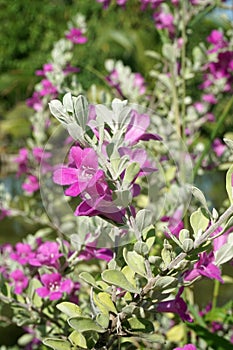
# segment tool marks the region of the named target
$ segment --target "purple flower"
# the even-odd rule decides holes
[[[157,312],[161,312],[162,313],[167,312],[171,313],[178,314],[183,321],[191,322],[193,321],[189,314],[187,309],[187,305],[183,299],[180,296],[182,293],[184,289],[183,287],[181,288],[180,288],[176,297],[172,300],[160,302],[157,306]]]
[[[47,63],[43,65],[43,69],[41,70],[36,70],[36,75],[39,76],[46,76],[46,73],[53,71],[53,65],[51,63]]]
[[[108,8],[111,1],[112,0],[98,0],[96,1],[103,4],[103,8],[106,9]]]
[[[32,97],[26,100],[27,106],[28,106],[32,108],[36,111],[37,111],[37,112],[42,110],[43,108],[43,106],[40,93],[41,92],[35,91],[32,96]]]
[[[39,248],[37,250],[34,256],[29,260],[29,264],[33,266],[44,266],[42,265],[58,267],[58,259],[64,254],[59,253],[59,247],[58,243],[54,242],[46,242],[42,244],[41,244]]]
[[[135,73],[134,76],[134,86],[137,87],[138,87],[139,91],[140,94],[144,94],[146,91],[145,80],[143,76],[139,73]]]
[[[18,155],[14,160],[17,164],[18,162],[18,169],[17,176],[21,176],[20,175],[27,172],[28,168],[28,150],[25,148],[21,148]]]
[[[155,23],[156,28],[159,29],[167,29],[170,35],[173,35],[175,31],[174,20],[173,16],[171,13],[167,13],[160,11],[162,12],[155,12],[153,16]]]
[[[13,260],[17,261],[20,264],[24,265],[28,263],[30,259],[32,259],[33,258],[35,254],[33,253],[30,245],[26,243],[17,243],[15,247],[15,252],[13,252],[10,254],[10,258]]]
[[[68,34],[66,34],[66,38],[75,44],[83,44],[87,42],[87,38],[83,35],[83,31],[79,28],[71,28]]]
[[[192,344],[186,344],[185,346],[181,348],[182,347],[179,347],[172,350],[197,350],[195,346]]]
[[[79,256],[80,260],[89,260],[94,258],[97,259],[104,260],[108,262],[113,258],[113,254],[112,250],[105,248],[101,248],[99,249],[95,247],[95,241],[93,245],[93,246],[89,243],[85,248],[84,250],[79,253]]]
[[[54,273],[50,274],[46,274],[42,275],[40,279],[44,286],[37,289],[36,290],[37,294],[41,297],[44,298],[48,297],[51,300],[57,300],[61,298],[62,298],[63,294],[66,293],[70,294],[72,290],[74,285],[72,281],[69,279],[65,279],[58,273]]]
[[[184,225],[182,219],[181,221],[183,212],[179,209],[178,208],[175,212],[172,217],[166,216],[162,217],[161,220],[163,222],[168,222],[168,227],[169,231],[177,237],[179,236],[179,234],[180,230],[184,228]],[[169,238],[170,237],[168,233],[166,232],[164,232],[165,236]]]
[[[227,46],[227,42],[223,40],[225,39],[224,38],[222,32],[221,32],[217,30],[212,30],[212,31],[208,37],[207,36],[207,41],[213,45],[214,46],[213,49],[209,50],[208,53],[212,53],[218,51],[218,50]]]
[[[213,263],[214,261],[214,253],[210,251],[209,256],[206,252],[202,252],[204,253],[199,254],[199,261],[194,264],[194,266],[192,270],[185,273],[184,278],[185,281],[192,281],[197,277],[201,275],[211,279],[215,279],[221,281],[219,282],[223,283],[223,279],[221,277],[221,272],[219,268]]]
[[[29,175],[26,180],[22,185],[22,189],[29,193],[30,194],[36,192],[40,188],[38,179],[37,177],[33,175]]]
[[[42,89],[40,91],[40,96],[42,96],[42,97],[47,95],[51,95],[55,97],[57,94],[57,89],[48,79],[44,79],[41,81],[42,87]]]
[[[224,153],[227,148],[225,144],[223,144],[221,140],[217,138],[218,139],[215,139],[212,145],[212,148],[215,153],[217,157],[221,157],[223,153]]]
[[[203,101],[207,102],[211,104],[216,104],[217,102],[217,100],[213,94],[204,94],[202,97]]]
[[[61,185],[70,185],[65,191],[65,195],[75,197],[79,195],[84,191],[96,186],[99,181],[103,179],[104,174],[102,170],[98,170],[98,159],[96,154],[94,150],[90,148],[87,148],[83,150],[78,146],[75,146],[71,148],[69,155],[69,160],[70,166],[63,166],[58,169],[54,172],[53,179],[54,182]]]
[[[67,75],[71,73],[76,73],[80,71],[80,68],[74,67],[69,64],[67,64],[67,65],[63,70],[64,74]]]
[[[139,114],[137,111],[133,110],[131,115],[132,115],[131,119],[129,124],[125,135],[125,140],[129,142],[128,143],[129,145],[133,145],[137,143],[137,142],[141,140],[143,141],[147,141],[151,139],[161,141],[162,139],[159,135],[155,134],[147,133],[145,132],[148,127],[150,123],[150,117],[146,114]]]
[[[6,217],[10,216],[11,215],[11,211],[9,209],[1,208],[0,209],[0,222],[2,220]]]
[[[14,285],[14,293],[17,294],[21,294],[23,291],[28,285],[29,280],[28,279],[21,270],[17,269],[10,274],[10,279],[14,280],[13,281],[11,284],[13,287]]]

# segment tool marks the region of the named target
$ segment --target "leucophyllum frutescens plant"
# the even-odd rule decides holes
[[[162,249],[156,249],[156,215],[150,209],[135,209],[135,197],[139,196],[144,186],[139,179],[153,172],[155,177],[158,170],[148,156],[146,142],[163,142],[162,137],[146,130],[148,115],[139,113],[136,106],[127,104],[127,101],[113,100],[110,110],[102,105],[89,105],[83,96],[74,97],[69,93],[63,97],[63,103],[58,100],[50,101],[50,112],[60,121],[73,137],[74,142],[69,151],[67,163],[57,167],[53,174],[53,179],[56,184],[65,186],[65,196],[80,198],[74,212],[74,216],[98,217],[107,222],[109,230],[105,229],[95,237],[97,244],[103,244],[103,236],[107,245],[111,241],[114,248],[113,258],[109,261],[107,269],[103,269],[100,274],[92,274],[87,271],[81,272],[79,276],[81,283],[89,285],[87,289],[89,296],[89,306],[64,301],[56,306],[67,317],[67,321],[72,331],[67,339],[55,337],[45,339],[43,343],[54,349],[65,349],[80,348],[97,349],[102,348],[111,349],[119,343],[122,349],[132,342],[135,348],[139,346],[160,349],[164,344],[164,336],[159,326],[163,313],[174,313],[183,321],[191,324],[193,319],[182,296],[186,288],[202,276],[213,278],[222,282],[221,272],[219,265],[232,259],[232,234],[224,235],[231,225],[233,205],[220,217],[214,212],[210,213],[204,195],[196,187],[190,186],[189,190],[202,206],[191,214],[190,221],[190,230],[182,229],[175,235],[166,226],[166,235],[173,240],[164,240]],[[227,190],[232,204],[232,167],[227,173]],[[218,250],[217,240],[225,235],[225,243]],[[211,241],[215,241],[216,249],[212,250]]]

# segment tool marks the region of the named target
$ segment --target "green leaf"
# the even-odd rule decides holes
[[[82,348],[87,349],[87,344],[86,339],[83,334],[77,331],[73,331],[68,338],[73,345],[78,346]]]
[[[107,270],[102,273],[102,277],[104,281],[110,284],[114,285],[130,292],[139,294],[140,292],[140,290],[132,285],[126,278],[124,274],[120,271],[116,270]]]
[[[154,289],[161,290],[168,289],[166,288],[176,287],[178,283],[178,282],[177,278],[170,276],[162,276],[157,279],[154,285]]]
[[[230,202],[232,205],[233,203],[233,165],[232,165],[227,172],[226,179],[226,188]]]
[[[74,104],[75,118],[78,124],[82,129],[82,130],[86,130],[86,126],[88,118],[88,103],[85,97],[81,95],[75,99]]]
[[[189,323],[188,322],[187,327],[194,331],[197,335],[199,337],[203,339],[208,345],[216,350],[229,350],[233,349],[233,344],[232,344],[227,340],[220,336],[215,333],[212,333],[205,328],[199,325]]]
[[[187,252],[193,249],[194,243],[192,239],[188,238],[187,238],[183,241],[182,245],[182,249],[183,247],[184,252]]]
[[[189,238],[190,236],[189,230],[185,229],[182,229],[179,233],[179,239],[181,243],[183,243],[185,239]]]
[[[73,317],[69,319],[68,320],[69,325],[77,331],[79,332],[94,331],[95,331],[99,333],[104,333],[106,330],[101,327],[93,320],[87,317]]]
[[[146,319],[142,318],[130,317],[132,318],[127,319],[127,321],[129,325],[129,330],[131,330],[137,332],[149,333],[154,332],[154,327],[152,322]]]
[[[64,107],[60,101],[56,99],[53,99],[49,104],[49,108],[51,113],[57,120],[63,124],[68,124],[66,123],[70,122],[69,117],[66,112],[65,108]]]
[[[191,186],[191,191],[193,195],[203,206],[206,210],[210,213],[209,211],[207,202],[205,197],[202,191],[196,187],[195,186]]]
[[[136,224],[136,225],[138,229],[139,233],[142,233],[144,229],[148,227],[151,223],[152,219],[151,211],[147,209],[143,209],[137,212],[135,220]]]
[[[126,171],[123,180],[123,186],[131,184],[131,183],[134,179],[137,174],[139,173],[140,169],[140,165],[136,162],[132,162],[126,169]]]
[[[67,341],[59,339],[53,338],[47,338],[43,340],[43,344],[50,347],[55,350],[71,350],[71,344]]]
[[[131,251],[127,251],[127,248],[124,248],[123,253],[124,258],[128,266],[136,273],[144,277],[146,277],[146,271],[145,267],[144,258],[135,251],[129,252]]]
[[[132,201],[132,194],[130,190],[117,190],[115,191],[114,191],[112,196],[114,204],[117,206],[122,206],[120,207],[126,208]]]
[[[96,318],[96,322],[102,327],[106,329],[108,328],[109,322],[109,315],[103,314],[99,313],[101,314],[98,314]]]
[[[198,208],[198,210],[192,213],[190,219],[190,223],[193,229],[195,237],[199,235],[207,229],[209,223],[209,219],[203,214],[200,208]]]
[[[38,287],[39,289],[42,285],[41,283],[38,279],[34,279],[34,278],[30,280],[29,284],[28,291],[27,291],[29,299],[30,299],[35,307],[40,308],[42,306],[43,302],[42,300],[36,292],[35,292]]]
[[[81,272],[83,273],[80,273],[79,277],[85,281],[87,283],[96,288],[99,288],[96,283],[95,279],[94,278],[90,273],[86,272]]]
[[[117,311],[113,302],[111,299],[111,295],[105,292],[101,292],[97,294],[94,294],[94,301],[101,311],[106,314],[106,313],[111,312],[115,314],[117,314]]]
[[[73,303],[69,302],[63,302],[56,305],[56,306],[58,309],[69,317],[79,316],[83,313],[82,312],[80,308],[80,307]]]

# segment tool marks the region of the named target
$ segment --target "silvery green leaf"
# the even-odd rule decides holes
[[[54,100],[52,100],[49,104],[49,108],[52,115],[59,121],[64,124],[67,124],[69,120],[69,116],[68,116],[64,107],[60,101],[56,99]]]
[[[171,62],[174,62],[176,58],[176,53],[174,45],[166,43],[164,45],[163,43],[162,50],[163,56]]]
[[[227,138],[223,138],[223,140],[229,148],[232,152],[233,150],[233,140]]]
[[[171,286],[175,287],[177,285],[178,281],[175,277],[169,276],[163,276],[159,278],[158,278],[155,283],[154,285],[154,289],[157,289],[162,290],[169,287],[170,288]]]
[[[80,273],[79,277],[87,283],[96,288],[98,288],[98,287],[94,278],[91,274],[85,271],[81,273]]]
[[[144,277],[146,277],[146,271],[145,267],[144,258],[135,251],[127,251],[126,247],[125,249],[124,247],[123,254],[124,258],[127,264],[130,268],[133,271]]]
[[[104,333],[106,330],[99,325],[93,320],[87,317],[73,317],[68,319],[68,322],[71,327],[79,332],[95,331],[99,333]]]
[[[208,226],[209,222],[209,220],[202,212],[200,208],[198,208],[198,210],[192,213],[190,219],[190,223],[193,229],[194,233],[194,234],[196,237],[206,230]]]
[[[88,103],[85,97],[81,95],[77,97],[74,102],[74,108],[75,114],[74,116],[76,121],[82,129],[83,130],[85,131],[87,123],[89,111],[88,107]]]
[[[131,118],[131,108],[129,107],[125,107],[118,115],[117,121],[119,124],[118,128],[119,127],[121,129],[125,127],[125,129],[128,125]]]
[[[139,241],[135,243],[134,248],[137,253],[143,256],[146,256],[149,252],[149,248],[147,244],[143,242],[139,242]]]
[[[118,116],[127,104],[128,102],[127,100],[123,100],[123,101],[119,99],[115,98],[114,98],[112,102],[112,109],[115,114],[116,118]]]
[[[113,192],[113,196],[112,196],[114,204],[117,206],[122,206],[120,207],[126,208],[132,201],[132,195],[131,191],[127,190],[117,190]]]
[[[190,236],[189,230],[185,229],[182,229],[179,233],[179,239],[181,243],[183,243],[185,239],[189,238]]]
[[[134,180],[136,176],[139,172],[140,171],[140,167],[139,163],[135,162],[132,162],[126,169],[126,171],[123,180],[123,186],[128,185]]]
[[[68,124],[67,125],[67,129],[71,137],[75,140],[81,141],[82,144],[84,140],[84,134],[83,130],[78,124],[74,123],[70,123]]]
[[[200,201],[200,202],[206,210],[210,213],[208,207],[207,202],[203,193],[201,190],[194,186],[189,186],[191,187],[191,191],[193,195],[196,199]]]
[[[146,209],[141,209],[143,210],[138,211],[136,215],[135,222],[139,232],[142,233],[143,230],[151,224],[152,219],[152,215],[150,210]]]
[[[71,349],[71,345],[68,341],[60,339],[52,338],[47,338],[43,340],[43,344],[55,350],[69,350]]]
[[[65,94],[63,98],[63,104],[67,112],[74,113],[73,99],[71,93],[69,92]]]
[[[71,302],[63,302],[56,305],[56,307],[62,312],[69,317],[81,316],[82,312],[79,306]]]
[[[101,275],[103,280],[111,285],[111,284],[121,288],[130,292],[139,294],[140,292],[140,290],[132,285],[126,278],[124,274],[120,271],[116,270],[105,270]]]
[[[105,125],[106,124],[110,126],[112,130],[114,128],[113,119],[113,112],[106,107],[106,106],[99,104],[95,106],[96,112],[96,120],[99,127],[101,127]]]
[[[96,322],[102,327],[104,328],[108,328],[109,322],[109,316],[107,314],[99,313],[96,318]]]
[[[194,243],[192,239],[188,238],[187,238],[185,239],[184,240],[182,246],[182,247],[185,253],[186,252],[187,252],[193,249]]]
[[[227,243],[226,243],[222,246],[219,249],[215,254],[215,261],[217,265],[221,265],[229,261],[233,258],[233,233],[230,233],[228,237]]]
[[[232,165],[227,172],[226,179],[226,188],[230,202],[232,205],[233,203],[233,165]]]
[[[73,331],[69,336],[68,338],[73,345],[76,345],[76,347],[80,347],[82,349],[87,349],[87,343],[85,338],[82,333],[81,333],[77,331]]]

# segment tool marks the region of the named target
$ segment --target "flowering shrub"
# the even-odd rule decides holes
[[[17,178],[22,178],[22,197],[13,197],[5,191],[0,216],[1,221],[8,217],[20,217],[39,226],[34,232],[15,244],[6,243],[1,246],[1,270],[0,300],[9,306],[13,316],[7,322],[17,324],[24,333],[18,341],[19,348],[30,349],[51,348],[55,350],[90,349],[231,349],[233,341],[231,301],[220,307],[217,303],[219,285],[233,280],[222,272],[222,264],[233,262],[233,196],[232,135],[228,133],[222,141],[220,131],[232,106],[232,27],[227,31],[216,29],[210,32],[205,43],[199,43],[190,55],[187,50],[192,20],[200,13],[204,13],[223,2],[197,1],[155,1],[138,1],[139,9],[148,14],[161,38],[161,52],[147,51],[146,55],[156,61],[148,74],[148,79],[119,60],[109,59],[101,64],[107,69],[104,84],[96,94],[96,85],[85,91],[79,82],[79,68],[73,66],[74,48],[85,45],[89,39],[88,25],[82,15],[76,16],[62,39],[55,44],[49,62],[35,73],[42,79],[27,103],[36,112],[31,116],[32,134],[24,148],[20,149],[15,161],[18,165]],[[200,189],[193,184],[196,176],[218,167],[226,169],[226,185],[227,197],[221,208],[214,209]],[[214,293],[210,304],[203,310],[193,302],[193,285],[202,278],[214,279]],[[128,1],[99,1],[107,12],[109,6],[120,6],[119,11],[127,11]],[[211,127],[210,137],[205,139],[205,129]],[[201,81],[194,81],[198,73]],[[195,84],[197,92],[189,88]]]

